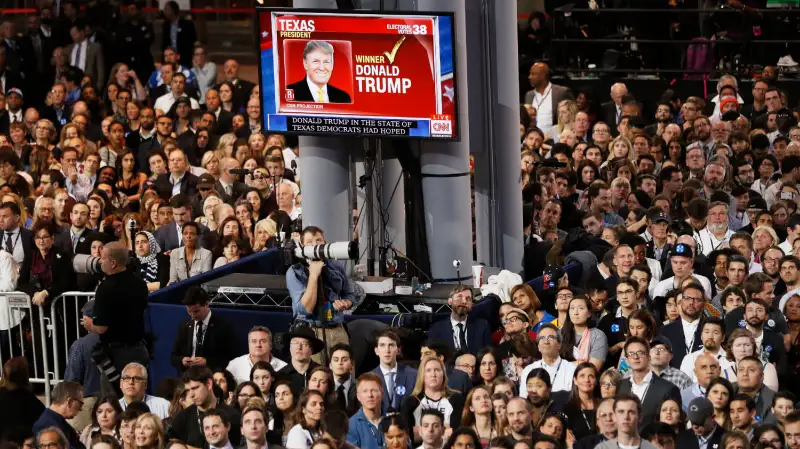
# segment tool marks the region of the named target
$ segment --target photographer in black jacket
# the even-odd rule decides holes
[[[100,347],[95,349],[95,354],[110,361],[116,371],[109,373],[101,368],[101,387],[103,396],[115,392],[119,395],[117,388],[119,374],[128,363],[135,362],[147,366],[149,359],[149,353],[144,340],[144,312],[147,306],[148,290],[146,284],[135,272],[128,269],[129,249],[117,241],[104,246],[101,255],[101,267],[107,278],[97,287],[94,317],[84,317],[82,324],[88,331],[100,334]],[[94,357],[98,366],[102,366],[103,362]]]

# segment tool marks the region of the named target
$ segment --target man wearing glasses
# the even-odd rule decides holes
[[[642,403],[640,427],[648,423],[658,421],[661,403],[667,398],[671,398],[681,404],[681,397],[680,392],[674,384],[660,377],[653,372],[650,365],[650,346],[647,341],[639,337],[632,337],[627,340],[624,348],[625,354],[631,367],[630,377],[623,379],[619,385],[617,392],[618,397],[621,393],[633,393]]]
[[[85,449],[77,433],[67,420],[75,417],[80,411],[83,405],[83,388],[79,383],[64,381],[56,385],[52,393],[52,402],[49,408],[46,408],[31,429],[37,436],[37,447],[44,449]]]
[[[135,401],[140,401],[145,403],[149,407],[150,412],[162,419],[168,418],[170,404],[168,400],[158,397],[149,395],[145,393],[148,382],[148,374],[147,369],[142,365],[136,362],[127,364],[122,372],[120,383],[120,388],[122,392],[122,398],[118,400],[123,411],[128,405]]]
[[[541,368],[546,370],[550,374],[552,387],[550,392],[563,391],[571,391],[572,387],[575,365],[571,362],[562,359],[559,355],[561,348],[561,334],[558,328],[551,323],[547,323],[540,328],[537,337],[538,348],[541,354],[542,358],[527,366],[520,375],[520,379],[527,379],[528,374],[536,368]],[[528,394],[526,382],[520,381],[520,397],[527,398]]]
[[[672,367],[679,368],[685,356],[703,348],[702,335],[702,319],[706,298],[703,286],[695,282],[691,282],[683,288],[677,300],[680,318],[662,328],[659,334],[669,339],[673,352],[673,357],[670,363]]]

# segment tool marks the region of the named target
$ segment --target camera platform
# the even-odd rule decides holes
[[[272,309],[278,311],[291,311],[292,303],[286,284],[285,276],[247,273],[233,273],[200,285],[211,296],[211,304],[216,306],[237,307],[251,307]]]
[[[434,284],[430,288],[418,293],[407,295],[399,295],[392,292],[380,295],[378,294],[371,294],[367,295],[367,299],[359,306],[355,313],[374,313],[378,311],[382,305],[396,306],[399,313],[415,313],[421,311],[415,306],[426,306],[430,308],[432,314],[445,313],[451,313],[451,308],[447,301],[454,286],[453,284]],[[478,299],[481,293],[479,289],[473,289],[473,296]]]

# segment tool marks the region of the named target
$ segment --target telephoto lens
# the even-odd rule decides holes
[[[98,274],[102,273],[100,258],[94,256],[82,254],[76,254],[73,258],[73,268],[76,273],[83,274]]]

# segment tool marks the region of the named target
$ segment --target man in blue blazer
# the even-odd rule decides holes
[[[390,409],[399,410],[401,402],[406,396],[410,396],[415,386],[417,375],[417,370],[397,363],[397,357],[400,351],[400,338],[392,331],[388,329],[377,333],[374,351],[379,358],[379,366],[372,371],[383,379],[382,413],[386,413]]]
[[[480,318],[472,318],[468,316],[473,306],[473,293],[471,288],[463,284],[458,284],[451,293],[448,302],[452,310],[449,320],[440,320],[432,325],[428,334],[429,339],[442,341],[451,349],[475,355],[481,348],[491,345],[491,334],[488,322]]]

